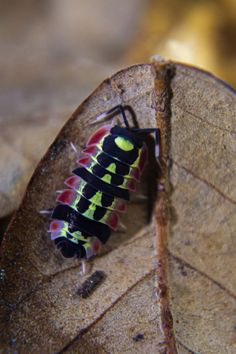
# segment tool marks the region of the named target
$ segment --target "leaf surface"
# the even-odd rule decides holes
[[[236,224],[235,201],[236,186],[233,176],[235,172],[235,93],[221,82],[204,72],[176,63],[175,74],[171,81],[172,98],[170,107],[165,107],[165,87],[157,86],[158,68],[152,64],[142,64],[123,70],[102,83],[94,93],[77,109],[61,131],[36,169],[21,205],[10,226],[3,242],[1,267],[6,271],[2,284],[1,329],[4,350],[37,353],[73,352],[84,353],[126,352],[171,353],[165,331],[165,325],[171,325],[160,320],[161,304],[157,281],[159,257],[156,247],[158,243],[155,220],[148,225],[146,221],[146,203],[131,203],[122,221],[127,225],[127,232],[123,234],[114,234],[104,248],[101,255],[90,262],[90,273],[100,269],[106,273],[106,278],[86,300],[78,296],[78,289],[86,278],[80,275],[79,262],[65,259],[57,252],[47,233],[49,220],[38,211],[55,206],[55,191],[63,188],[63,181],[75,165],[75,158],[70,146],[71,142],[79,146],[83,145],[94,128],[88,125],[99,114],[120,103],[132,105],[141,127],[154,127],[167,122],[160,122],[155,119],[164,119],[164,115],[157,113],[171,109],[169,129],[161,140],[168,148],[164,157],[168,166],[165,184],[171,186],[164,191],[168,199],[164,199],[169,215],[165,226],[168,243],[168,289],[171,311],[174,323],[174,337],[179,353],[233,353],[235,349],[235,314],[236,310],[235,283],[235,240],[233,236]],[[139,191],[145,191],[147,181],[145,177]]]
[[[177,338],[183,344],[194,352],[201,353],[234,353],[236,349],[235,317],[236,311],[236,278],[235,274],[236,264],[236,241],[235,237],[236,223],[236,113],[236,105],[235,92],[220,81],[208,74],[182,65],[178,65],[176,74],[172,82],[173,98],[171,106],[172,111],[171,126],[171,155],[172,167],[170,173],[170,181],[173,192],[170,197],[172,210],[172,218],[170,224],[169,246],[170,274],[170,290],[172,299],[172,308]]]

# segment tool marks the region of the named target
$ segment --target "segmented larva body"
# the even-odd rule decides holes
[[[135,191],[136,183],[139,180],[144,167],[147,156],[147,149],[140,135],[126,128],[116,125],[112,127],[110,125],[101,127],[89,138],[85,148],[81,153],[81,156],[78,161],[79,167],[73,171],[73,175],[66,179],[65,183],[69,188],[61,192],[57,197],[58,204],[55,208],[52,214],[52,220],[50,227],[51,238],[55,243],[65,257],[71,257],[76,256],[80,258],[89,258],[98,253],[101,247],[109,238],[112,230],[116,230],[119,223],[119,213],[125,212],[127,203],[129,199],[130,191]]]

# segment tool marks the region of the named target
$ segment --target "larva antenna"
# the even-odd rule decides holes
[[[106,121],[111,119],[118,115],[121,115],[124,123],[127,129],[130,129],[130,127],[125,111],[128,111],[130,114],[132,118],[133,126],[136,128],[138,128],[138,124],[136,116],[132,108],[128,105],[125,106],[121,105],[117,105],[111,109],[98,115],[94,120],[90,122],[90,125],[94,125],[98,123]]]

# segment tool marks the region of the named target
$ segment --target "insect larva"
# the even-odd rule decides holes
[[[58,194],[56,201],[59,203],[52,212],[52,220],[49,230],[52,239],[65,257],[71,257],[76,256],[80,258],[89,258],[98,253],[102,246],[109,238],[112,230],[116,230],[119,223],[119,214],[125,212],[127,202],[129,201],[130,191],[135,191],[135,187],[141,176],[147,157],[147,148],[140,133],[155,133],[156,139],[156,143],[158,146],[158,129],[141,129],[137,127],[136,118],[131,107],[119,105],[97,117],[95,121],[106,120],[121,113],[125,127],[117,125],[105,125],[99,128],[88,140],[85,147],[81,152],[81,156],[78,160],[79,167],[73,171],[73,175],[67,178],[65,182],[68,188]],[[125,111],[129,111],[132,115],[135,127],[130,127],[126,116]]]

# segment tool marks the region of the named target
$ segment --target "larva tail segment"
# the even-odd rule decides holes
[[[51,239],[55,241],[56,244],[59,249],[64,249],[64,257],[78,256],[79,254],[80,258],[86,257],[87,259],[92,257],[94,254],[98,254],[101,249],[101,243],[98,238],[94,237],[89,237],[83,236],[81,232],[77,231],[70,231],[68,223],[64,221],[60,220],[53,220],[50,224],[49,231],[51,234]]]

